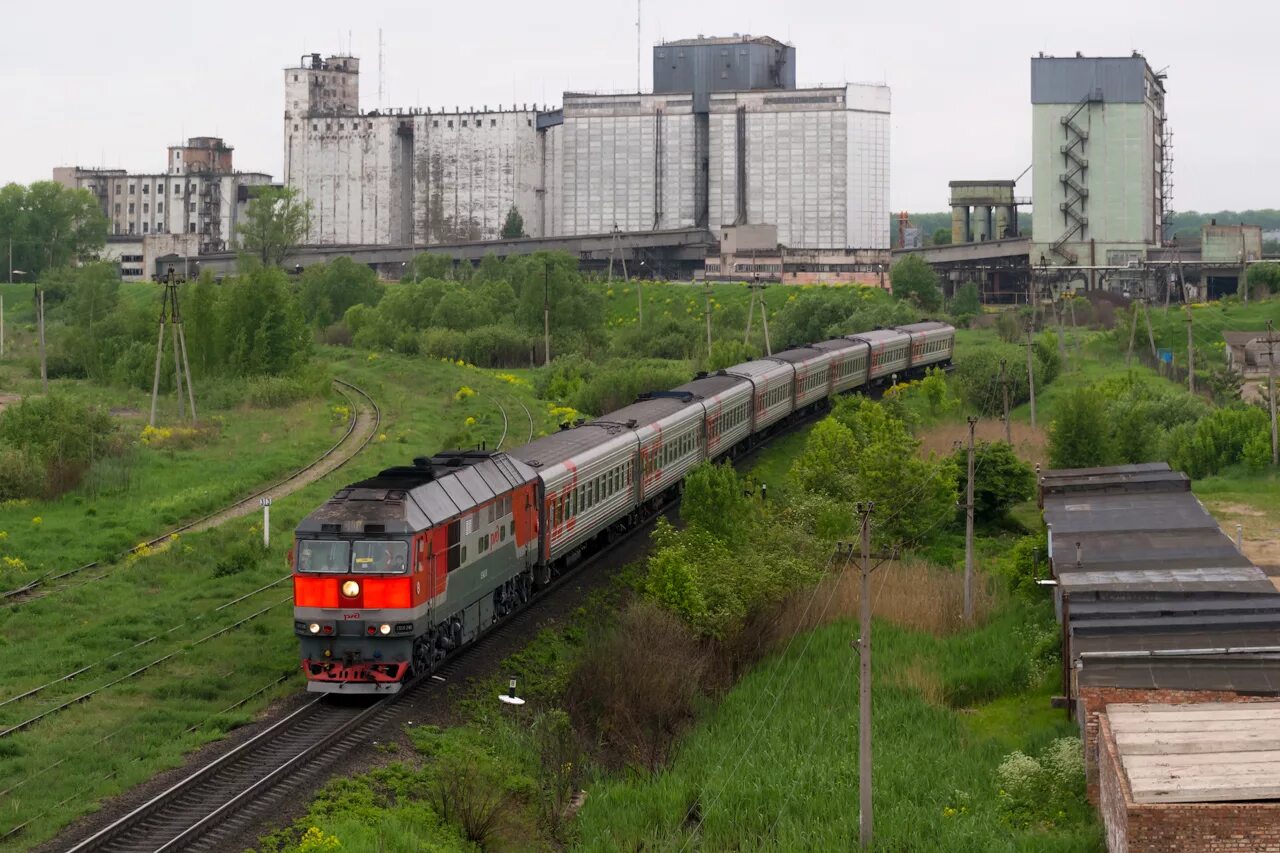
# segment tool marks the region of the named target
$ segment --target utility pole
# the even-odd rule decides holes
[[[1072,322],[1073,332],[1073,341],[1075,352],[1076,362],[1078,366],[1081,361],[1081,346],[1075,309],[1075,297],[1068,303]]]
[[[711,295],[711,284],[707,281],[705,289],[705,306],[704,310],[706,326],[706,337],[708,358],[711,358],[712,340],[711,305],[710,301]]]
[[[870,552],[870,517],[874,509],[874,502],[857,502],[856,510],[860,516],[861,548],[860,573],[860,613],[858,646],[860,670],[859,675],[859,819],[860,847],[870,850],[873,835],[872,788],[872,731],[871,686],[872,673],[871,660],[872,604]]]
[[[1243,292],[1243,303],[1247,305],[1249,301],[1249,288],[1247,280],[1247,266],[1248,262],[1245,241],[1245,233],[1243,223],[1241,223],[1241,253],[1240,288]]]
[[[549,314],[549,262],[544,262],[544,366],[549,365],[550,357]]]
[[[180,419],[185,419],[184,402],[184,376],[185,382],[186,400],[189,404],[192,425],[198,423],[191,377],[191,372],[185,344],[185,332],[179,306],[178,285],[179,279],[171,266],[167,273],[157,279],[164,286],[160,316],[149,424],[154,427],[155,423],[166,324],[171,325],[175,370],[175,377]]]
[[[638,277],[636,287],[637,291],[638,307],[638,328],[643,329],[643,281]],[[624,270],[625,268],[625,261],[624,263]]]
[[[751,294],[746,332],[743,343],[749,343],[754,314],[755,304],[759,302],[766,354],[772,355],[770,337],[768,325],[765,299],[763,295],[765,286],[759,282],[757,272],[756,279],[749,286]]]
[[[1032,330],[1028,328],[1027,335],[1027,365],[1029,384],[1030,408],[1030,418],[1032,430],[1036,430],[1036,409],[1034,379],[1034,360],[1033,356],[1034,342]]]
[[[43,393],[47,394],[49,390],[48,386],[46,353],[45,330],[44,290],[37,285],[36,289],[37,301],[38,335],[38,342],[42,388]]]
[[[968,455],[966,503],[965,573],[964,578],[964,618],[966,622],[973,622],[973,605],[972,594],[974,551],[973,546],[974,524],[974,494],[975,454],[974,437],[977,418],[973,416],[968,416]]]
[[[1138,301],[1135,300],[1131,307],[1133,314],[1132,318],[1131,329],[1126,360],[1126,368],[1131,367],[1134,345],[1136,336],[1136,332],[1138,312]]]
[[[1270,415],[1272,462],[1273,466],[1280,465],[1280,445],[1277,438],[1277,405],[1275,385],[1275,358],[1274,347],[1275,339],[1273,325],[1273,321],[1267,320],[1268,334],[1268,396]]]
[[[1148,333],[1149,343],[1152,359],[1158,362],[1158,352],[1154,338],[1154,333],[1150,318],[1149,308],[1145,301],[1142,304],[1142,311],[1145,322],[1146,329]]]
[[[1058,348],[1060,359],[1064,364],[1069,366],[1069,362],[1066,348],[1063,316],[1064,310],[1061,298],[1055,305],[1055,317],[1057,326],[1058,338]]]
[[[1007,360],[1002,358],[1000,362],[1000,382],[1002,386],[1003,400],[1003,417],[1005,428],[1005,433],[1006,443],[1012,447],[1010,412],[1009,385],[1006,369],[1007,367]]]
[[[1193,327],[1192,311],[1189,303],[1186,307],[1187,339],[1188,379],[1188,383],[1189,391],[1193,394],[1195,393],[1194,362]]]

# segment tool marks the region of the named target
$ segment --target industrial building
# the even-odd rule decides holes
[[[1147,249],[1162,245],[1172,189],[1163,75],[1153,70],[1144,57],[1136,52],[1130,57],[1036,57],[1031,60],[1033,211],[1031,256],[1036,264],[1043,255],[1048,266],[1122,266],[1145,259]]]
[[[232,148],[218,137],[192,137],[185,144],[168,147],[165,171],[135,173],[120,169],[61,167],[53,169],[53,180],[68,188],[86,190],[97,198],[110,224],[104,258],[119,261],[124,280],[146,279],[154,269],[154,258],[171,254],[186,256],[224,252],[234,249],[236,230],[253,187],[271,184],[270,174],[235,171]]]
[[[736,36],[668,41],[653,47],[654,92],[621,94],[565,93],[562,109],[523,105],[508,109],[362,111],[359,107],[359,62],[355,57],[310,55],[286,71],[285,180],[312,203],[311,244],[433,245],[497,239],[512,207],[521,213],[527,237],[541,238],[698,228],[713,232],[725,225],[772,225],[785,248],[835,251],[888,249],[889,89],[880,85],[796,88],[796,49],[769,37]]]

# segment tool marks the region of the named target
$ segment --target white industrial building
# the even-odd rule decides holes
[[[1166,123],[1164,81],[1137,52],[1128,57],[1036,57],[1031,59],[1031,90],[1033,129],[1033,224],[1032,263],[1055,267],[1088,266],[1119,266],[1145,259],[1147,250],[1162,245],[1172,192],[1169,141]]]
[[[147,279],[154,271],[154,259],[168,254],[191,255],[230,251],[236,244],[236,230],[250,196],[250,187],[269,185],[272,177],[263,173],[234,171],[232,148],[216,137],[192,137],[185,144],[168,147],[166,171],[136,173],[125,170],[61,167],[53,169],[53,180],[69,188],[86,190],[97,198],[110,223],[105,258],[120,261],[122,276],[127,280]]]
[[[310,243],[420,245],[497,239],[510,208],[520,211],[528,237],[546,237],[691,228],[757,224],[775,225],[781,245],[799,249],[888,249],[889,89],[875,84],[800,90],[795,85],[795,48],[770,38],[738,36],[670,41],[654,47],[654,92],[621,94],[565,93],[562,111],[526,106],[510,109],[360,111],[358,62],[354,57],[309,55],[296,67],[286,69],[285,181],[313,205]]]

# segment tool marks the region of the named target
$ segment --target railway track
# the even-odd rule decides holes
[[[509,416],[506,408],[502,403],[502,399],[507,399],[508,404],[513,401],[523,410],[529,426],[527,437],[524,443],[532,442],[534,435],[534,421],[531,413],[525,403],[517,398],[503,398],[495,395],[494,400],[502,417],[503,429],[499,440],[495,446],[495,450],[500,450],[511,432],[511,426]]]
[[[621,544],[649,530],[655,520],[679,502],[674,496],[645,520],[563,574],[526,607],[450,657],[432,676],[416,678],[400,691],[363,706],[348,704],[350,697],[314,699],[260,733],[202,767],[70,849],[68,853],[199,850],[220,850],[224,841],[276,810],[290,792],[318,779],[351,750],[382,732],[396,709],[444,681],[467,655],[490,644],[495,638],[524,628],[561,586],[610,557]],[[745,463],[775,439],[799,429],[826,414],[818,412],[793,421],[743,454],[736,462]],[[534,419],[525,407],[532,436]]]
[[[450,678],[468,655],[491,644],[495,639],[530,626],[558,589],[609,557],[618,545],[648,531],[657,517],[677,503],[671,499],[645,521],[617,538],[610,546],[561,574],[530,604],[489,630],[476,642],[449,656],[433,674],[416,678],[399,691],[365,705],[356,705],[350,700],[368,697],[317,697],[242,744],[201,767],[93,835],[66,849],[68,853],[108,852],[115,853],[222,850],[223,842],[251,823],[279,810],[280,804],[294,790],[320,777],[348,752],[384,731],[393,713]]]
[[[292,492],[291,485],[326,467],[343,446],[347,445],[362,421],[362,416],[357,410],[355,397],[363,399],[372,424],[368,432],[346,456],[327,468],[324,473],[337,469],[363,450],[377,433],[381,423],[381,410],[371,396],[353,384],[334,378],[339,393],[353,406],[353,414],[342,437],[312,462],[285,477],[226,506],[174,528],[104,561],[95,561],[72,568],[47,572],[23,585],[0,593],[0,605],[16,604],[44,594],[57,582],[78,576],[99,568],[106,568],[142,551],[161,545],[176,535],[208,529],[231,519],[255,511],[259,498]],[[101,574],[90,578],[87,583],[105,576]]]

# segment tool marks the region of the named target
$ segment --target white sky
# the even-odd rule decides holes
[[[282,176],[283,69],[304,53],[350,50],[362,59],[362,108],[377,107],[378,29],[383,28],[388,106],[475,106],[531,102],[558,104],[563,90],[634,90],[636,75],[636,5],[630,0],[494,0],[486,2],[297,2],[228,0],[194,3],[136,0],[23,3],[7,0],[0,25],[5,37],[0,69],[0,183],[46,179],[56,165],[123,167],[136,171],[164,169],[165,146],[195,135],[220,135],[234,146],[237,168]],[[656,40],[739,32],[774,36],[797,45],[798,83],[887,82],[893,89],[891,207],[916,211],[945,210],[948,179],[1015,178],[1030,162],[1029,57],[1040,51],[1060,55],[1126,55],[1140,49],[1156,69],[1168,67],[1167,108],[1175,135],[1175,210],[1280,207],[1280,110],[1275,109],[1275,47],[1280,21],[1280,0],[1017,0],[982,4],[937,0],[863,2],[816,0],[643,0],[643,87],[651,86],[651,47]],[[1030,195],[1030,174],[1018,192]]]

